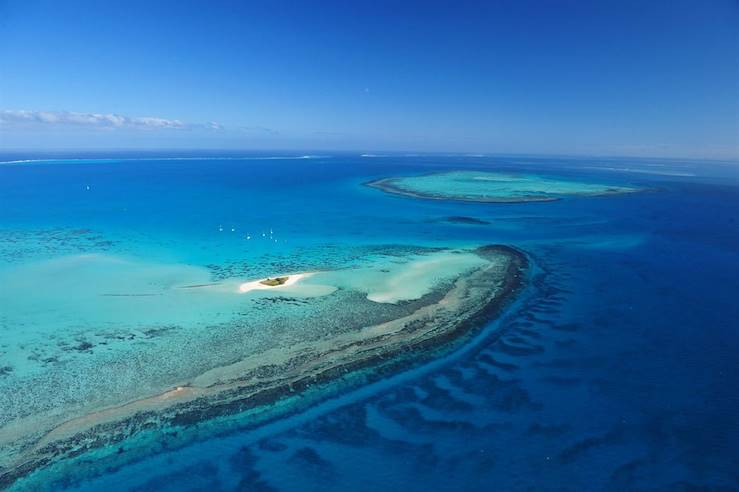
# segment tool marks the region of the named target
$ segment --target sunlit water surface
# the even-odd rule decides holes
[[[365,157],[338,155],[296,159],[221,154],[218,159],[166,159],[143,155],[100,156],[96,159],[0,164],[0,382],[7,410],[18,397],[52,408],[71,387],[52,394],[17,394],[16,378],[51,374],[68,382],[67,368],[101,367],[102,373],[80,371],[79,378],[105,376],[100,361],[115,359],[117,350],[160,350],[161,359],[176,358],[182,338],[161,330],[165,324],[200,327],[232,317],[239,296],[174,290],[168,287],[254,279],[277,274],[364,265],[362,276],[323,279],[330,285],[361,289],[376,300],[411,299],[423,293],[383,284],[378,272],[389,266],[371,259],[390,246],[411,255],[423,248],[464,248],[493,243],[510,244],[527,252],[534,264],[529,286],[519,301],[462,351],[258,429],[221,435],[174,450],[160,449],[147,458],[89,479],[71,481],[62,473],[42,475],[34,483],[53,489],[124,490],[661,490],[733,489],[739,487],[735,466],[739,450],[739,373],[737,367],[739,304],[739,180],[736,163],[624,159],[564,159],[438,156]],[[373,179],[455,170],[518,173],[650,189],[642,193],[523,204],[485,204],[422,200],[392,195],[361,185]],[[167,296],[135,297],[136,309],[121,301],[120,294],[156,294],[167,291]],[[402,271],[407,285],[423,290],[425,278]],[[106,333],[118,334],[129,326],[128,339],[104,344]],[[258,329],[250,343],[260,343]]]

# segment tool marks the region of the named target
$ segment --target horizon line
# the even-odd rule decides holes
[[[374,158],[393,157],[421,157],[425,156],[481,158],[493,157],[550,158],[599,159],[633,159],[701,161],[718,162],[739,164],[739,154],[735,157],[692,157],[675,155],[671,156],[652,156],[621,154],[584,154],[550,153],[496,152],[452,151],[375,150],[359,149],[319,149],[315,148],[295,149],[256,148],[252,149],[236,149],[203,147],[181,148],[89,148],[74,148],[40,149],[20,148],[0,149],[0,155],[5,153],[14,154],[27,154],[78,153],[82,154],[89,153],[160,153],[171,152],[175,154],[181,153],[210,152],[235,154],[244,153],[244,157],[253,157],[253,154],[276,153],[287,153],[291,155],[277,155],[268,157],[283,158],[307,157],[318,158],[331,158],[326,153],[341,155],[354,155],[358,157]],[[205,159],[223,156],[200,155],[187,157]],[[61,160],[65,157],[50,158],[44,159],[28,159],[29,161],[50,160]],[[181,156],[175,155],[160,155],[161,158],[176,158]],[[236,159],[240,156],[228,156]],[[1,164],[9,161],[0,161]],[[320,153],[325,155],[316,155]]]

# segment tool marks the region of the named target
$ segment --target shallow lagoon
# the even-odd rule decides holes
[[[5,352],[4,363],[13,369],[0,383],[8,393],[23,386],[26,398],[6,399],[0,404],[3,425],[9,417],[51,406],[60,414],[59,401],[83,401],[92,405],[112,404],[171,388],[204,367],[221,365],[256,352],[356,329],[413,309],[407,305],[484,263],[480,257],[462,250],[409,253],[388,248],[385,255],[376,254],[355,260],[352,267],[314,273],[297,284],[269,290],[240,293],[239,285],[245,278],[227,278],[214,282],[208,268],[181,264],[161,264],[103,254],[85,254],[32,262],[0,270],[0,298],[15,300],[4,308],[2,342]],[[346,302],[346,315],[336,315],[338,302]],[[370,301],[354,307],[350,299]],[[348,315],[365,314],[351,321]],[[118,378],[129,372],[131,378]]]
[[[392,248],[396,259],[437,248],[464,248],[493,243],[513,244],[528,252],[538,268],[524,299],[462,352],[358,392],[339,391],[339,399],[256,429],[217,431],[182,449],[166,449],[163,435],[155,454],[88,480],[60,467],[37,477],[50,488],[177,490],[188,487],[230,490],[266,486],[282,490],[338,490],[359,486],[448,490],[489,488],[491,484],[510,490],[570,485],[570,489],[735,486],[731,456],[736,456],[736,406],[731,403],[737,342],[729,319],[736,319],[737,235],[731,225],[737,206],[736,176],[726,165],[671,161],[575,162],[571,160],[414,157],[359,158],[341,157],[270,162],[270,167],[249,161],[103,161],[99,167],[78,163],[0,167],[2,193],[0,251],[3,273],[64,257],[97,254],[158,265],[185,265],[216,280],[261,278],[280,273],[357,267]],[[498,205],[405,199],[360,186],[365,181],[393,175],[413,175],[459,168],[480,170],[492,167],[497,171],[552,175],[562,178],[661,189],[656,193],[569,199],[560,202]],[[2,356],[16,376],[40,364],[3,345]],[[158,335],[133,332],[132,347],[148,347]],[[15,298],[2,297],[3,335],[8,335],[7,307]],[[84,346],[65,355],[98,357]],[[60,351],[53,338],[44,338],[42,346]],[[479,221],[442,221],[447,217],[470,217]],[[269,189],[289,190],[276,201]],[[174,344],[168,359],[184,351]],[[91,463],[77,470],[95,471]]]
[[[151,443],[135,446],[131,443],[151,428],[141,424],[143,414],[164,435],[183,434],[169,445],[184,445],[196,428],[219,416],[232,420],[247,408],[252,412],[244,421],[257,423],[253,408],[273,407],[291,393],[303,394],[306,379],[314,386],[359,369],[367,371],[416,346],[444,336],[493,300],[511,293],[500,287],[507,277],[506,255],[472,250],[412,249],[386,246],[341,268],[302,273],[278,272],[288,281],[268,286],[258,280],[230,277],[215,280],[208,268],[179,264],[162,264],[104,254],[88,253],[27,262],[0,271],[0,298],[17,300],[5,309],[1,342],[7,353],[8,372],[0,381],[0,391],[9,396],[0,403],[0,444],[6,484],[15,475],[55,463],[70,469],[65,461],[81,452],[120,446],[146,455]],[[129,458],[121,455],[112,465]]]

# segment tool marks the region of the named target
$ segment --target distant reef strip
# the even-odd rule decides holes
[[[629,186],[579,181],[560,177],[480,171],[455,171],[412,176],[386,177],[364,183],[364,185],[392,194],[421,199],[489,203],[517,203],[554,201],[569,197],[582,197],[616,195],[645,191],[640,188]]]
[[[463,216],[447,216],[432,220],[432,222],[453,224],[470,225],[490,225],[491,222],[481,219],[473,217]]]

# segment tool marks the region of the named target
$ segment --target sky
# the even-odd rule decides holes
[[[652,1],[392,1],[155,1],[72,1],[0,0],[0,149],[310,149],[527,154],[597,155],[739,159],[739,4],[736,0]]]

